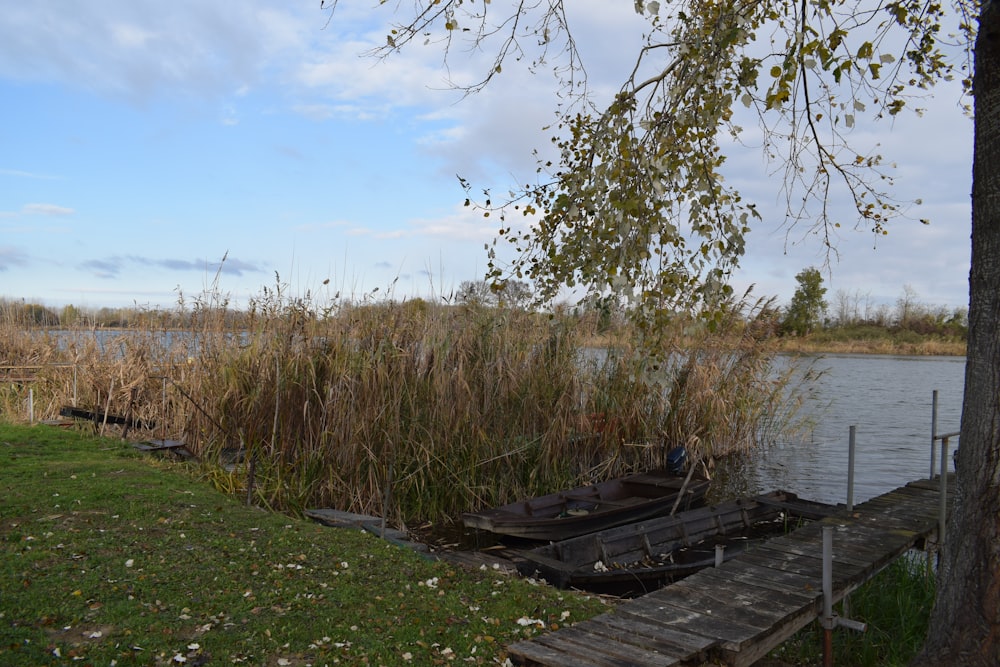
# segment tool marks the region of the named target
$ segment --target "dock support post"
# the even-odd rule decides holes
[[[824,631],[823,638],[823,667],[832,667],[833,663],[832,648],[832,633],[834,628],[842,626],[855,631],[864,632],[867,624],[844,617],[839,617],[833,613],[833,582],[832,573],[833,551],[833,526],[822,526],[822,583],[823,609],[820,621]]]
[[[823,612],[821,623],[824,630],[823,639],[823,667],[832,667],[832,632],[835,625],[832,606],[832,526],[822,526],[822,578]]]
[[[721,566],[724,561],[725,545],[721,544],[717,544],[715,547],[715,567],[717,568]]]
[[[846,511],[849,513],[853,511],[854,491],[855,458],[856,444],[856,425],[849,426],[849,450],[848,471]]]

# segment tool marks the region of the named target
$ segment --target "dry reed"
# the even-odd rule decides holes
[[[769,347],[737,326],[720,335],[678,326],[666,358],[653,372],[647,355],[614,338],[606,350],[584,349],[574,317],[474,306],[435,306],[421,300],[319,308],[308,299],[291,299],[275,288],[257,297],[233,326],[233,312],[217,297],[178,306],[188,324],[183,332],[151,327],[112,332],[82,328],[45,333],[13,320],[0,325],[0,366],[37,366],[32,383],[38,414],[51,415],[74,400],[100,414],[125,415],[148,422],[144,437],[183,439],[198,456],[206,475],[223,489],[251,495],[254,502],[293,513],[307,506],[327,506],[385,516],[398,523],[455,517],[463,511],[549,491],[559,487],[658,465],[669,448],[685,444],[707,457],[746,450],[785,420],[785,377],[772,374]],[[6,383],[0,402],[5,415],[20,415],[25,384]]]

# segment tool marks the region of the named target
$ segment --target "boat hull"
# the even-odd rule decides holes
[[[506,536],[541,541],[562,540],[667,514],[677,507],[678,512],[701,505],[709,484],[707,480],[696,478],[688,479],[668,472],[654,471],[630,476],[481,511],[463,514],[462,519],[466,526]]]
[[[837,507],[799,499],[792,492],[776,491],[755,497],[739,499],[614,528],[520,552],[518,568],[523,575],[544,579],[558,588],[579,588],[593,592],[627,596],[640,595],[694,573],[716,563],[716,544],[724,545],[723,559],[727,560],[740,554],[767,537],[784,533],[791,521],[793,525],[805,520],[814,520],[833,513]]]

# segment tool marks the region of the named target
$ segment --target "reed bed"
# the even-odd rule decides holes
[[[308,506],[326,506],[383,516],[394,523],[451,519],[465,511],[551,491],[556,488],[659,465],[668,449],[684,444],[702,459],[745,451],[776,433],[788,420],[787,377],[772,372],[770,347],[744,321],[717,334],[679,324],[657,362],[624,339],[610,338],[606,350],[584,347],[578,320],[569,315],[473,306],[440,306],[421,301],[322,305],[288,297],[277,289],[263,291],[237,319],[219,297],[179,305],[186,326],[181,331],[150,326],[113,332],[84,329],[41,331],[16,320],[0,323],[0,366],[36,366],[30,382],[4,382],[0,407],[8,419],[23,414],[24,391],[31,387],[37,417],[54,416],[62,405],[82,405],[100,415],[129,415],[139,437],[182,439],[197,455],[205,475],[220,487],[271,508],[295,513]]]

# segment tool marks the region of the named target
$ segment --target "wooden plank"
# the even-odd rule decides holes
[[[854,533],[845,533],[834,536],[834,563],[846,567],[852,565],[859,565],[863,569],[893,558],[909,549],[916,537],[912,535],[904,536],[878,531],[870,534]],[[851,558],[841,554],[856,554],[858,558]]]
[[[759,630],[766,630],[773,622],[773,616],[758,613],[756,609],[740,605],[734,605],[731,598],[723,601],[707,595],[701,590],[686,583],[682,580],[664,590],[665,597],[671,605],[709,616],[715,621],[735,624]]]
[[[934,512],[932,505],[937,504],[937,499],[933,497],[933,503],[923,502],[911,502],[904,499],[893,502],[888,499],[880,499],[870,505],[866,505],[856,509],[858,515],[857,520],[867,523],[876,523],[890,516],[897,515],[925,516]]]
[[[700,580],[704,580],[706,586],[724,586],[737,583],[745,594],[759,600],[761,604],[774,608],[783,607],[793,608],[801,605],[811,603],[817,596],[811,592],[805,592],[791,591],[786,589],[778,590],[761,585],[757,580],[749,576],[737,577],[730,573],[716,574],[719,572],[714,568],[708,568],[699,573]]]
[[[791,555],[787,558],[780,558],[780,551],[773,554],[767,554],[758,549],[741,556],[742,561],[763,567],[780,571],[814,577],[817,573],[822,574],[822,561],[817,559],[809,562],[805,559]]]
[[[804,575],[817,572],[821,578],[822,566],[822,559],[814,559],[810,563],[801,558],[791,558],[787,560],[781,560],[778,555],[764,556],[759,551],[747,555],[745,560],[749,563],[761,566]],[[879,559],[878,563],[874,562],[863,568],[856,566],[848,568],[834,564],[833,571],[835,586],[845,586],[854,582],[865,581],[879,569],[892,559]]]
[[[744,574],[750,577],[760,585],[766,585],[770,587],[778,587],[777,590],[804,593],[821,590],[823,572],[819,571],[814,575],[785,572],[748,562],[741,558],[737,558],[725,564],[725,568],[719,568],[719,571],[735,577]]]
[[[625,658],[615,657],[595,652],[592,647],[572,641],[571,636],[568,632],[558,632],[537,636],[533,642],[568,655],[576,662],[568,663],[588,667],[592,666],[601,667],[647,667],[642,663],[635,663]]]
[[[548,643],[544,643],[536,639],[518,642],[507,647],[508,654],[522,664],[529,665],[541,665],[549,667],[601,667],[599,663],[588,660],[586,656],[579,656],[572,653],[568,653],[560,647],[556,648],[551,647]]]
[[[663,640],[657,636],[638,632],[636,627],[639,623],[621,624],[615,624],[607,623],[605,617],[598,617],[575,624],[574,629],[580,632],[585,632],[607,643],[626,644],[636,647],[640,647],[677,662],[687,658],[692,651]]]
[[[906,485],[907,488],[911,488],[933,492],[939,492],[940,488],[940,477],[936,476],[933,480],[929,479],[916,480],[911,482]],[[949,472],[947,482],[949,491],[953,490],[955,482],[955,472]]]
[[[821,572],[811,573],[805,573],[783,572],[772,567],[760,565],[742,557],[726,564],[734,566],[719,569],[714,572],[742,583],[755,585],[786,594],[812,598],[821,587]]]
[[[605,636],[584,631],[575,625],[558,634],[558,640],[572,646],[573,652],[579,652],[601,665],[628,665],[638,667],[667,667],[678,664],[682,658],[675,654],[662,653],[648,646],[640,646],[624,641],[612,640]],[[553,634],[543,636],[545,639],[554,638]]]
[[[161,451],[181,448],[185,448],[186,444],[182,441],[172,440],[151,440],[139,443],[133,443],[133,447],[141,451]]]
[[[927,499],[932,502],[880,503],[872,506],[860,508],[856,521],[875,524],[893,519],[903,518],[912,521],[923,521],[933,518],[938,512],[939,502],[937,496]]]
[[[771,651],[814,620],[820,612],[820,604],[811,607],[805,606],[786,616],[783,621],[772,627],[770,632],[753,643],[722,643],[715,651],[723,657],[725,663],[734,667],[749,667],[765,656]]]
[[[763,558],[773,558],[779,562],[796,562],[807,568],[817,563],[817,567],[821,573],[822,559],[822,545],[793,540],[777,541],[765,541],[747,554],[756,554]],[[850,549],[845,538],[838,541],[835,535],[832,554],[832,562],[837,566],[848,569],[862,569],[868,566],[872,559],[863,556],[857,556],[859,550]],[[874,551],[869,555],[877,556],[881,551]]]
[[[646,604],[630,604],[618,613],[630,614],[649,619],[658,620],[675,628],[723,642],[738,641],[747,641],[765,633],[767,628],[718,617],[712,613],[699,612],[679,605],[670,599],[660,599]]]
[[[886,546],[894,547],[911,543],[916,539],[916,534],[910,531],[896,531],[867,527],[850,530],[838,530],[833,533],[834,560],[846,564],[865,565],[870,559],[884,552]],[[809,557],[822,558],[822,535],[815,536],[816,539],[806,539],[813,536],[796,535],[773,541],[761,546],[769,546],[776,549],[780,547],[790,552]]]
[[[720,606],[728,606],[735,610],[750,610],[757,616],[771,625],[790,611],[806,603],[803,599],[799,598],[785,604],[777,604],[774,599],[769,596],[761,594],[765,589],[748,590],[744,584],[735,582],[720,583],[701,581],[694,590],[699,595],[706,599],[709,608],[714,609]],[[682,581],[673,585],[673,587],[683,587],[687,585]]]
[[[650,621],[641,617],[633,615],[624,615],[613,612],[593,618],[609,628],[618,629],[632,633],[637,637],[651,637],[660,642],[673,646],[684,655],[689,656],[702,653],[716,644],[715,640],[699,635],[694,635],[657,622]]]

